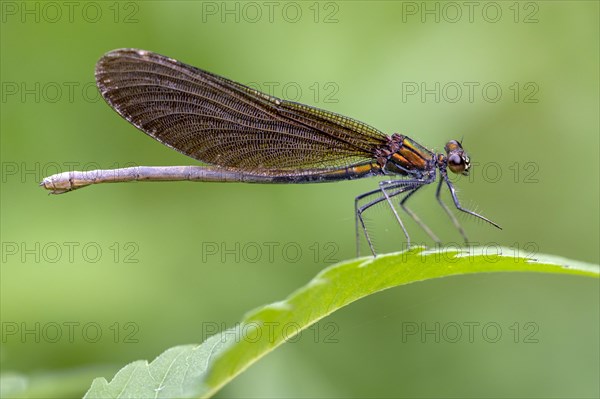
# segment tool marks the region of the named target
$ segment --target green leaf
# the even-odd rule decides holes
[[[487,272],[540,272],[599,277],[600,270],[599,266],[546,255],[531,259],[514,255],[514,249],[498,247],[492,251],[488,248],[473,248],[468,252],[458,250],[442,251],[428,251],[423,248],[414,248],[409,251],[371,258],[361,258],[333,265],[322,271],[307,284],[293,293],[285,300],[267,305],[249,312],[236,327],[212,336],[200,345],[181,346],[169,349],[149,364],[145,361],[134,362],[121,369],[109,384],[104,378],[96,378],[85,398],[190,397],[210,397],[228,382],[266,354],[327,315],[365,296],[393,287],[440,277]]]

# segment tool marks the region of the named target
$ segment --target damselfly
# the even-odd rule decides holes
[[[355,204],[357,248],[362,228],[371,251],[375,256],[375,249],[364,222],[363,213],[382,201],[387,201],[410,246],[410,238],[392,200],[399,199],[399,205],[436,242],[441,241],[406,205],[407,200],[422,187],[435,181],[437,170],[441,175],[435,196],[465,240],[466,236],[457,219],[441,199],[441,187],[446,184],[457,209],[501,228],[483,216],[461,206],[447,171],[467,175],[471,163],[459,140],[451,140],[445,146],[445,153],[434,153],[408,137],[400,134],[387,135],[359,121],[327,111],[274,97],[222,77],[152,52],[135,49],[119,49],[107,53],[98,61],[95,74],[98,87],[105,101],[125,119],[154,139],[186,155],[213,166],[136,167],[82,172],[73,171],[60,173],[43,179],[41,185],[56,195],[96,183],[139,181],[192,181],[270,183],[314,183],[356,179],[371,176],[388,176],[376,189],[356,197]]]

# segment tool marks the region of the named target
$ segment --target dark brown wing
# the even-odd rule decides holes
[[[386,136],[378,130],[356,120],[316,108],[275,98],[240,84],[158,54],[138,49],[118,49],[105,54],[98,62],[96,68],[96,81],[102,95],[109,105],[133,125],[160,142],[186,155],[209,164],[250,169],[323,168],[356,164],[372,158],[373,150],[386,142]]]

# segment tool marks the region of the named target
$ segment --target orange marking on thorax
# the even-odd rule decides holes
[[[395,158],[401,160],[403,157],[405,160],[407,169],[424,169],[427,165],[427,156],[420,149],[413,147],[411,140],[404,139],[401,147],[397,154],[399,154],[399,158]]]

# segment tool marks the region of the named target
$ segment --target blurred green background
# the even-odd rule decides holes
[[[471,177],[456,180],[462,202],[504,226],[502,232],[472,218],[460,218],[471,239],[482,244],[510,246],[523,255],[540,252],[599,263],[599,9],[597,1],[475,2],[470,3],[365,1],[339,2],[70,2],[1,2],[2,6],[1,49],[2,264],[1,269],[2,371],[38,376],[48,384],[38,386],[38,396],[81,396],[94,376],[110,377],[120,366],[137,359],[151,359],[173,345],[201,342],[212,330],[233,326],[247,310],[284,297],[330,263],[355,257],[353,197],[377,186],[375,180],[294,186],[228,184],[148,183],[98,186],[60,196],[48,196],[37,184],[44,176],[66,170],[198,163],[153,141],[124,121],[99,98],[94,87],[94,64],[103,53],[116,48],[133,47],[155,51],[283,97],[349,115],[387,132],[408,134],[427,147],[441,151],[447,139],[462,138],[475,166]],[[361,301],[337,313],[253,366],[220,393],[219,397],[599,397],[599,281],[550,275],[492,274],[438,280],[390,290]],[[412,207],[448,244],[461,239],[434,199],[435,188],[430,187],[417,194]],[[377,244],[386,252],[402,248],[402,235],[393,224],[375,224]],[[73,377],[61,387],[51,389],[53,377]],[[500,329],[501,338],[482,332],[487,324]],[[426,239],[413,224],[408,225],[417,243]],[[454,343],[451,327],[460,325],[462,337]],[[420,331],[413,336],[405,333],[415,325]],[[382,208],[373,218],[390,216]],[[470,340],[468,322],[476,327]]]

